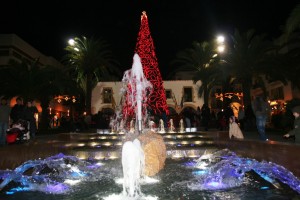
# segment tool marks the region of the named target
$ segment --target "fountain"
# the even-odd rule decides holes
[[[130,128],[129,132],[134,133],[135,131],[135,127],[133,118],[130,122]]]
[[[151,120],[149,122],[149,129],[154,132],[156,131],[155,122]]]
[[[180,130],[179,128],[179,133],[185,133],[185,131],[183,119],[180,119],[180,125],[179,123]]]
[[[124,134],[125,133],[124,130],[124,121],[122,118],[119,125],[119,129],[118,133],[120,134]]]
[[[129,141],[128,141],[123,144],[122,153],[122,158],[123,174],[124,178],[123,189],[123,194],[124,196],[135,197],[140,196],[141,193],[140,188],[140,184],[139,182],[143,173],[144,164],[145,160],[143,151],[139,140],[135,139],[133,142]]]
[[[168,134],[157,134],[153,121],[148,121],[145,100],[150,84],[144,77],[141,66],[139,56],[135,53],[133,68],[125,72],[123,77],[124,87],[122,94],[125,98],[125,105],[116,117],[112,124],[113,130],[110,134],[106,134],[105,139],[117,135],[116,130],[125,134],[121,149],[122,159],[101,159],[90,158],[80,159],[75,156],[59,154],[44,159],[30,160],[13,170],[0,170],[0,199],[114,199],[205,199],[286,199],[299,198],[300,190],[300,180],[289,171],[283,167],[274,163],[241,157],[227,149],[207,148],[207,146],[195,148],[196,144],[202,144],[203,140],[198,142],[198,133],[193,135],[189,133],[186,137],[195,137],[194,143],[187,149],[179,149],[185,145],[190,145],[187,141],[178,139],[185,138],[183,119],[180,120],[179,129],[179,134],[170,134],[175,144],[167,151],[163,137]],[[166,133],[162,118],[159,124],[159,133]],[[105,143],[93,144],[94,149],[100,151]],[[174,131],[170,120],[170,131]],[[146,128],[147,123],[150,129]],[[114,149],[117,145],[112,145]]]
[[[166,133],[164,125],[164,122],[161,118],[159,121],[159,128],[158,133]]]
[[[192,159],[168,159],[164,169],[157,175],[150,179],[135,177],[141,177],[142,161],[143,155],[139,155],[139,144],[134,142],[124,142],[124,153],[131,153],[130,161],[122,159],[122,164],[126,166],[128,162],[133,162],[136,164],[135,168],[122,168],[119,160],[111,160],[103,161],[87,160],[83,161],[73,156],[68,156],[60,154],[41,160],[31,160],[26,162],[14,170],[5,170],[0,172],[0,179],[4,180],[0,185],[2,189],[0,195],[0,199],[75,199],[167,199],[225,199],[296,199],[300,197],[300,181],[290,172],[283,167],[270,162],[259,162],[254,159],[239,157],[233,152],[226,149],[203,153],[203,156]],[[123,170],[125,170],[126,182],[121,180]],[[138,183],[142,186],[138,188]]]
[[[140,198],[141,196],[140,185],[141,177],[152,176],[158,173],[163,168],[166,157],[166,148],[161,136],[157,135],[150,126],[145,129],[147,120],[146,104],[141,102],[147,102],[147,92],[151,92],[151,83],[145,78],[140,58],[138,54],[134,54],[132,69],[125,72],[122,80],[124,84],[122,91],[127,98],[124,105],[120,105],[124,114],[131,113],[135,114],[130,121],[129,131],[125,135],[125,141],[122,148],[122,155],[123,177],[124,177],[123,184],[123,196],[128,197]],[[111,121],[117,123],[119,116],[116,116],[116,120]],[[132,105],[128,108],[128,101]],[[111,127],[115,127],[113,123]]]
[[[169,122],[170,126],[169,124],[170,127],[169,128],[169,133],[175,133],[175,127],[173,121],[173,119],[170,119]]]

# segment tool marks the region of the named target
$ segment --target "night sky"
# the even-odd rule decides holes
[[[0,20],[0,33],[15,33],[42,53],[60,60],[65,53],[64,49],[69,39],[76,36],[101,37],[109,43],[114,56],[122,65],[122,71],[131,68],[133,54],[140,25],[140,17],[143,10],[147,12],[150,29],[154,43],[159,64],[163,77],[171,70],[170,61],[175,58],[177,51],[190,47],[192,42],[196,40],[200,42],[211,39],[218,34],[232,34],[235,28],[244,31],[254,28],[259,33],[266,33],[270,39],[278,37],[280,33],[280,26],[284,25],[292,9],[298,4],[299,0],[276,1],[254,0],[135,0],[79,1],[37,1],[12,0],[1,3]]]

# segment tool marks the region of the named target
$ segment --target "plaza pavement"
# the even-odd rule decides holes
[[[295,143],[293,138],[284,138],[283,135],[287,133],[286,131],[282,130],[270,129],[272,128],[267,128],[266,131],[266,135],[268,139],[274,141],[279,142],[288,143],[292,144]],[[250,129],[252,130],[242,130],[244,137],[245,140],[253,140],[260,141],[260,138],[258,133],[255,128]],[[208,132],[220,131],[218,129],[214,128],[209,128]],[[200,127],[200,131],[206,132],[204,130],[204,127]],[[224,130],[224,132],[228,132],[228,128],[227,130]]]
[[[293,138],[288,138],[288,139],[283,137],[283,135],[288,133],[282,130],[273,130],[267,129],[266,131],[266,135],[269,140],[274,141],[288,143],[295,143]],[[258,132],[255,130],[251,130],[253,131],[243,131],[244,137],[245,139],[250,140],[260,140],[260,138]]]

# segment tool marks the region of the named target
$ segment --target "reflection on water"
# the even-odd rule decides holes
[[[223,199],[286,199],[299,198],[299,189],[300,181],[284,168],[273,163],[265,162],[259,162],[253,159],[242,158],[227,150],[221,150],[213,153],[205,154],[199,158],[189,159],[185,158],[175,159],[167,159],[165,168],[160,172],[149,182],[145,181],[141,183],[141,195],[138,199]],[[106,160],[101,162],[94,160],[81,160],[73,156],[68,156],[61,154],[42,160],[36,160],[28,161],[14,170],[6,170],[0,171],[1,186],[0,199],[41,199],[45,200],[52,199],[66,199],[70,200],[75,199],[125,199],[122,195],[122,185],[117,180],[123,177],[121,159],[113,160]]]

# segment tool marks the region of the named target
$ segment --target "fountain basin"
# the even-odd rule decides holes
[[[164,134],[167,150],[167,159],[165,167],[157,176],[159,180],[172,179],[163,173],[169,174],[173,171],[170,168],[180,169],[188,161],[199,158],[204,152],[208,153],[225,148],[233,151],[240,156],[255,159],[259,161],[273,162],[284,167],[290,171],[296,176],[299,177],[300,162],[297,158],[296,154],[290,153],[299,151],[300,145],[295,145],[271,141],[265,142],[246,140],[227,140],[228,133],[224,132],[199,132],[194,134],[188,133],[182,134]],[[83,160],[96,160],[106,163],[105,166],[120,165],[120,159],[121,146],[115,145],[97,147],[97,145],[89,145],[93,143],[103,144],[109,140],[116,143],[122,141],[122,135],[117,138],[109,138],[95,137],[100,134],[87,134],[63,134],[49,140],[37,141],[20,145],[11,145],[4,148],[0,149],[0,155],[2,156],[1,169],[13,169],[27,160],[42,159],[56,154],[62,152],[66,155],[74,155]],[[168,189],[169,183],[163,181],[163,185],[168,188],[164,190],[176,195],[169,199],[190,197],[191,199],[198,198],[197,194],[211,198],[217,198],[216,194],[222,195],[218,198],[225,198],[226,194],[233,198],[247,199],[249,198],[259,198],[264,195],[271,197],[279,192],[280,199],[291,199],[298,195],[295,191],[283,185],[283,190],[274,189],[273,186],[258,177],[259,180],[254,180],[262,183],[259,188],[242,188],[232,188],[219,191],[204,191],[198,192],[190,191],[190,194],[184,189],[176,188],[177,193]],[[75,186],[69,194],[68,198],[79,196],[91,199],[100,199],[104,198],[105,194],[109,195],[114,194],[119,195],[122,189],[114,183],[114,179],[122,176],[120,166],[113,166],[113,172],[105,180],[110,186],[104,186],[101,180],[92,183],[86,182],[82,185]],[[43,194],[43,193],[29,192],[45,199],[67,198],[64,194],[56,195]],[[31,198],[30,194],[17,192],[10,196],[6,194],[2,194],[3,199],[18,199],[18,195],[26,195],[21,199]],[[149,190],[155,189],[158,186],[141,186],[143,192],[149,195],[161,194],[161,189],[153,193]],[[243,191],[252,192],[256,190],[261,190],[262,194],[248,194],[242,193]],[[193,171],[188,174],[189,168],[187,171],[181,172],[189,176],[193,176],[193,173],[203,173],[200,171]],[[184,177],[178,177],[172,182],[181,182],[177,180],[185,180]],[[165,193],[158,198],[168,199]],[[116,137],[111,134],[105,135],[104,133],[103,137]],[[254,173],[250,177],[257,177]],[[172,141],[175,144],[167,144]],[[168,135],[172,135],[172,137],[167,137]],[[23,152],[26,148],[26,153]],[[117,187],[112,189],[111,187]]]
[[[279,168],[273,171],[278,171],[283,170],[281,174],[290,175],[280,167],[266,163],[260,163],[252,159],[236,157],[227,150],[210,149],[212,150],[206,150],[202,159],[196,158],[185,158],[179,157],[175,159],[167,158],[165,168],[152,178],[153,182],[142,182],[141,187],[142,194],[135,199],[224,199],[294,199],[300,197],[298,193],[282,182],[278,181],[273,182],[274,178],[267,173],[261,176],[261,170]],[[50,159],[41,162],[42,164],[49,163],[57,170],[54,174],[50,167],[46,170],[37,165],[35,161],[28,162],[19,169],[32,164],[33,170],[26,170],[26,176],[22,176],[22,178],[30,177],[20,183],[28,187],[16,187],[12,185],[5,187],[0,194],[1,199],[64,199],[74,200],[79,199],[125,199],[122,193],[122,185],[119,180],[122,178],[122,165],[120,159],[110,160],[104,160],[99,163],[91,160],[83,162],[69,156],[69,161],[64,164],[58,159],[60,165],[56,165],[54,161]],[[41,173],[34,175],[35,179],[39,180],[38,176],[43,174],[43,178],[48,173],[52,173],[51,177],[57,181],[54,186],[52,181],[35,181],[31,182],[30,173],[40,171]],[[227,153],[217,153],[215,157],[209,157],[219,151]],[[226,158],[228,162],[224,162],[220,164],[223,160],[219,158]],[[248,168],[242,173],[238,170]],[[20,179],[16,179],[16,186]],[[65,158],[61,155],[57,157]],[[172,155],[177,152],[171,152]],[[216,161],[207,161],[211,159]]]

